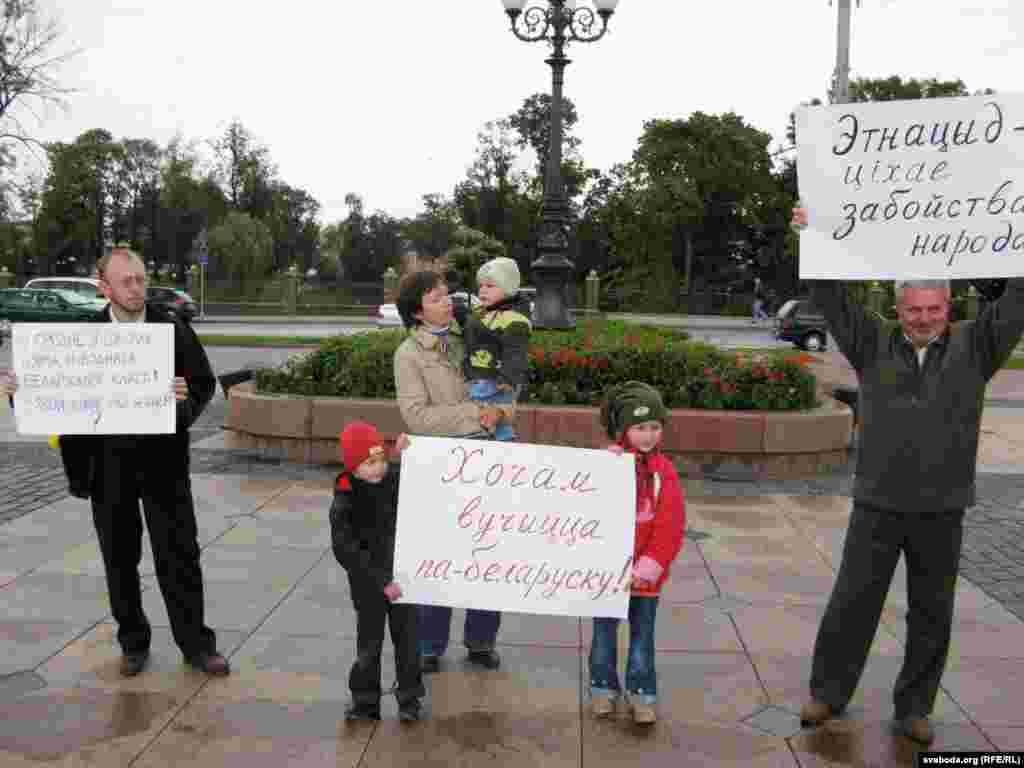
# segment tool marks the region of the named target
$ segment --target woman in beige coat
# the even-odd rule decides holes
[[[397,349],[394,358],[394,369],[399,409],[410,433],[441,437],[488,437],[507,415],[499,408],[482,406],[469,400],[462,372],[463,346],[459,328],[453,321],[452,305],[443,276],[433,271],[410,272],[400,284],[397,307],[410,336]],[[419,606],[419,643],[423,673],[430,673],[439,670],[440,659],[448,647],[452,610],[449,606]],[[464,631],[464,642],[468,650],[468,661],[494,670],[501,664],[495,645],[501,614],[493,611],[467,610]]]

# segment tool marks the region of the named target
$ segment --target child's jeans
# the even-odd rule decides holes
[[[655,704],[657,695],[657,686],[655,664],[655,623],[658,598],[630,595],[628,614],[630,639],[625,681],[631,700],[639,704]],[[621,690],[617,668],[617,634],[619,619],[611,618],[593,618],[593,636],[589,660],[591,696],[619,697]]]
[[[469,382],[469,395],[471,400],[487,405],[497,405],[515,403],[516,399],[516,390],[498,390],[496,382],[491,379],[475,379]],[[497,425],[494,435],[494,440],[505,441],[511,441],[515,439],[515,434],[513,426],[504,422]]]

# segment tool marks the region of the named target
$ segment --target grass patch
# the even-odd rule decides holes
[[[234,347],[256,347],[260,348],[277,347],[317,347],[328,339],[320,336],[269,336],[247,335],[199,335],[200,342],[207,347],[223,346]]]

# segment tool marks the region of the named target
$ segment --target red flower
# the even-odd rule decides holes
[[[713,376],[714,372],[712,368],[708,367],[705,367],[702,371],[704,375],[709,377]]]
[[[732,384],[728,383],[724,383],[722,386],[722,390],[724,394],[729,395],[733,394],[736,390],[736,386]]]

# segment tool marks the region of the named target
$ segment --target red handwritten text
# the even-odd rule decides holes
[[[451,468],[448,474],[441,477],[441,482],[447,484],[458,481],[463,484],[482,484],[492,488],[500,485],[509,488],[531,488],[540,490],[582,494],[594,492],[599,489],[591,485],[591,474],[587,472],[573,472],[572,476],[560,475],[557,469],[549,466],[535,467],[497,462],[486,463],[484,448],[469,450],[457,445],[450,453],[458,465]]]
[[[527,512],[515,513],[503,513],[485,512],[481,510],[482,497],[478,495],[469,500],[456,520],[461,529],[475,529],[472,538],[474,543],[481,544],[500,533],[511,534],[533,535],[562,541],[569,546],[575,545],[578,541],[597,540],[603,538],[597,534],[601,521],[596,519],[589,519],[578,516],[565,516],[550,514],[541,515]]]
[[[575,591],[589,593],[590,599],[595,600],[629,589],[633,557],[629,557],[620,572],[601,569],[573,569],[554,567],[549,562],[533,563],[517,561],[510,562],[494,561],[482,563],[475,559],[462,569],[458,569],[453,561],[448,559],[439,560],[423,559],[418,567],[415,575],[417,579],[451,581],[460,578],[468,583],[478,582],[521,586],[524,590],[523,596],[528,597],[536,590],[540,597],[551,600],[560,590]]]

